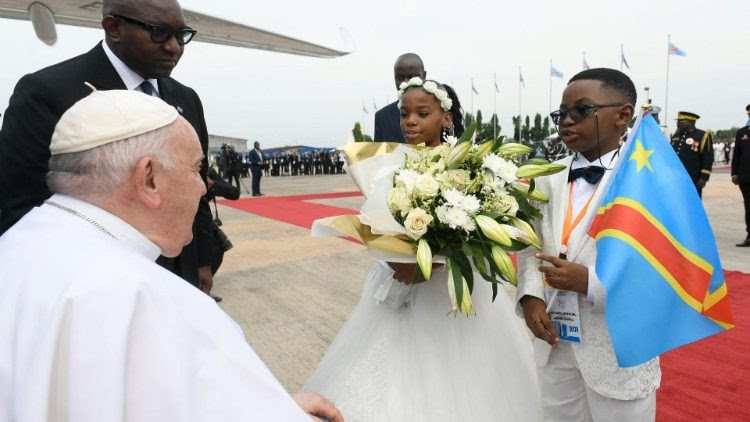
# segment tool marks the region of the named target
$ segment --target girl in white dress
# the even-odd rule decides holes
[[[319,392],[335,403],[347,421],[475,421],[512,421],[533,422],[542,420],[539,390],[531,343],[522,321],[514,311],[514,306],[502,287],[493,303],[491,286],[476,273],[472,298],[477,315],[469,317],[447,315],[451,307],[447,284],[447,272],[443,267],[435,268],[429,282],[411,284],[415,270],[414,264],[397,264],[378,261],[367,277],[360,301],[305,386],[305,390]],[[438,84],[439,89],[447,93],[452,102],[450,109],[444,109],[437,97],[418,86],[408,88],[401,101],[401,127],[407,143],[435,146],[453,129],[458,137],[463,132],[461,108],[456,94],[450,87]]]

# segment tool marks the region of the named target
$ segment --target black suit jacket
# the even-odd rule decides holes
[[[76,102],[89,94],[92,90],[83,84],[87,81],[99,90],[127,89],[106,55],[100,43],[92,49],[86,53],[22,77],[17,84],[6,111],[0,133],[0,235],[34,207],[39,205],[51,195],[45,180],[50,156],[49,147],[52,133],[62,114]],[[211,266],[211,212],[206,200],[202,198],[194,224],[194,237],[192,243],[184,248],[180,256],[174,259],[159,258],[159,263],[197,286],[197,270],[199,266]],[[166,102],[177,107],[183,117],[192,124],[198,135],[204,155],[202,178],[206,180],[208,136],[201,102],[195,91],[171,78],[159,78],[158,82],[160,97]]]
[[[398,102],[396,101],[375,112],[375,122],[374,141],[385,142],[397,142],[404,143],[405,139],[400,126],[400,112],[398,108]]]
[[[750,183],[750,126],[744,126],[743,128],[739,129],[736,135],[731,168],[731,176],[738,176],[738,181],[741,183]]]

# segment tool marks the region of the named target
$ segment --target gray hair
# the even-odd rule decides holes
[[[170,125],[136,136],[107,144],[85,151],[61,154],[52,156],[49,161],[49,171],[45,178],[51,191],[80,198],[106,198],[118,191],[122,183],[141,159],[148,156],[153,158],[168,171],[174,169],[174,160],[172,156],[174,139],[180,135],[179,119]]]

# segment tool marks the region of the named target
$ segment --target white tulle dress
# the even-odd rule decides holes
[[[429,282],[408,286],[394,280],[392,270],[385,263],[377,262],[366,280],[361,300],[303,389],[321,393],[337,405],[347,421],[432,421],[514,421],[533,422],[542,420],[539,390],[531,343],[523,325],[506,293],[501,288],[494,304],[491,300],[491,285],[476,275],[473,299],[477,315],[471,317],[446,315],[450,307],[447,286],[447,271],[435,270]]]

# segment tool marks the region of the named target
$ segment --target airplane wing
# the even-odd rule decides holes
[[[326,58],[333,58],[348,54],[352,51],[342,51],[263,30],[184,9],[187,24],[198,31],[195,40],[203,42],[271,51],[299,55]],[[101,1],[81,0],[43,0],[39,1],[27,0],[0,0],[0,18],[7,18],[31,21],[39,39],[49,45],[53,45],[57,38],[55,23],[82,27],[101,28]]]

